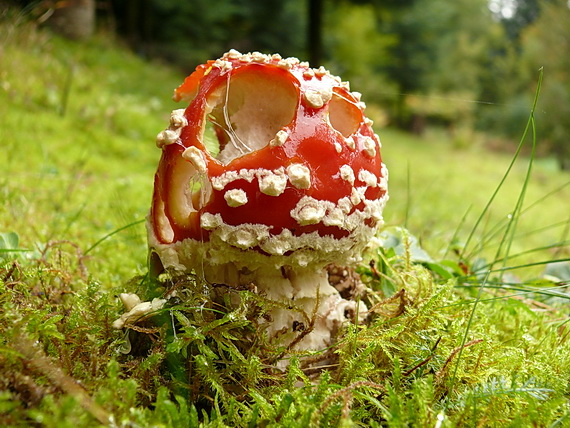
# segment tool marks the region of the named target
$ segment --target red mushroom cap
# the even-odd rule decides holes
[[[387,199],[387,170],[381,160],[379,139],[371,127],[372,121],[366,118],[359,94],[349,91],[348,85],[322,68],[314,69],[294,58],[283,59],[278,55],[269,56],[257,53],[243,55],[233,49],[220,59],[199,66],[175,92],[175,99],[189,101],[187,109],[173,111],[169,128],[158,135],[157,144],[163,151],[156,175],[152,207],[149,219],[149,241],[166,265],[190,268],[204,258],[214,265],[230,262],[247,265],[270,261],[278,265],[301,265],[354,261],[382,222],[382,211]]]

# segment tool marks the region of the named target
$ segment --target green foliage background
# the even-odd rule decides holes
[[[190,72],[195,66],[232,48],[244,51],[278,52],[285,56],[297,56],[306,60],[317,42],[309,27],[317,25],[322,41],[322,61],[334,72],[351,81],[354,89],[368,95],[368,101],[382,106],[382,119],[393,125],[420,133],[433,124],[445,127],[462,144],[471,138],[474,130],[491,130],[498,137],[494,145],[510,151],[511,143],[519,138],[519,124],[526,119],[526,107],[530,104],[538,70],[543,67],[546,79],[537,114],[541,117],[542,146],[540,155],[554,155],[562,168],[568,169],[570,161],[568,138],[570,123],[567,113],[570,105],[570,74],[568,64],[569,17],[570,11],[566,0],[519,0],[515,1],[489,0],[286,0],[268,0],[261,2],[249,0],[225,0],[216,2],[216,8],[204,0],[188,2],[153,0],[134,2],[114,0],[110,12],[100,22],[111,21],[117,32],[139,52],[150,57],[162,57]],[[308,8],[317,10],[322,22],[321,26],[309,19]],[[443,100],[451,98],[470,101],[451,106]],[[489,105],[502,106],[491,110]]]

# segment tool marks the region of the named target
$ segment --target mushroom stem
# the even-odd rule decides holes
[[[253,284],[257,292],[275,305],[266,313],[269,317],[265,331],[269,340],[275,344],[292,348],[297,351],[318,351],[329,347],[334,341],[334,337],[342,324],[358,314],[361,322],[367,309],[364,304],[343,299],[335,288],[329,284],[327,271],[323,268],[294,268],[286,265],[280,269],[273,266],[265,266],[252,270],[244,266],[238,266],[233,263],[215,266],[203,264],[198,275],[209,283],[222,283],[234,288],[241,289]]]

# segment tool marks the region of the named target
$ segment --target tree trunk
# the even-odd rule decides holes
[[[54,12],[49,21],[51,27],[57,32],[70,39],[85,39],[89,37],[94,33],[95,27],[95,0],[69,0],[65,1],[57,2]]]
[[[322,57],[322,21],[323,7],[322,0],[308,0],[308,18],[307,41],[309,57],[309,62],[312,67],[318,67],[321,65]]]

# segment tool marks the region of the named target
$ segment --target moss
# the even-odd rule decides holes
[[[100,291],[93,280],[80,280],[68,266],[75,253],[64,252],[54,260],[7,261],[0,270],[3,312],[0,362],[5,376],[2,381],[2,418],[10,425],[26,421],[49,426],[64,422],[98,425],[103,417],[113,417],[116,422],[168,426],[200,422],[205,426],[307,426],[341,426],[350,423],[393,425],[434,425],[441,419],[444,426],[471,426],[485,420],[499,427],[514,423],[548,425],[564,418],[569,411],[567,397],[570,378],[570,351],[566,321],[568,317],[568,306],[548,306],[548,310],[537,310],[543,297],[537,289],[532,304],[510,297],[499,297],[507,290],[483,294],[495,298],[478,309],[464,341],[473,301],[468,290],[457,287],[464,277],[439,282],[429,269],[381,249],[375,254],[389,267],[390,275],[382,274],[402,291],[386,299],[378,278],[366,264],[361,267],[363,278],[368,278],[366,302],[372,309],[367,325],[347,325],[335,346],[325,352],[329,365],[316,369],[307,365],[304,355],[292,355],[288,369],[280,372],[273,364],[282,351],[266,342],[257,321],[270,304],[249,290],[224,290],[220,293],[210,293],[192,277],[163,275],[157,280],[139,276],[116,290],[177,297],[171,298],[167,307],[123,333],[109,326],[121,310],[109,293]],[[62,289],[62,278],[71,278]],[[313,361],[324,354],[312,354]]]

